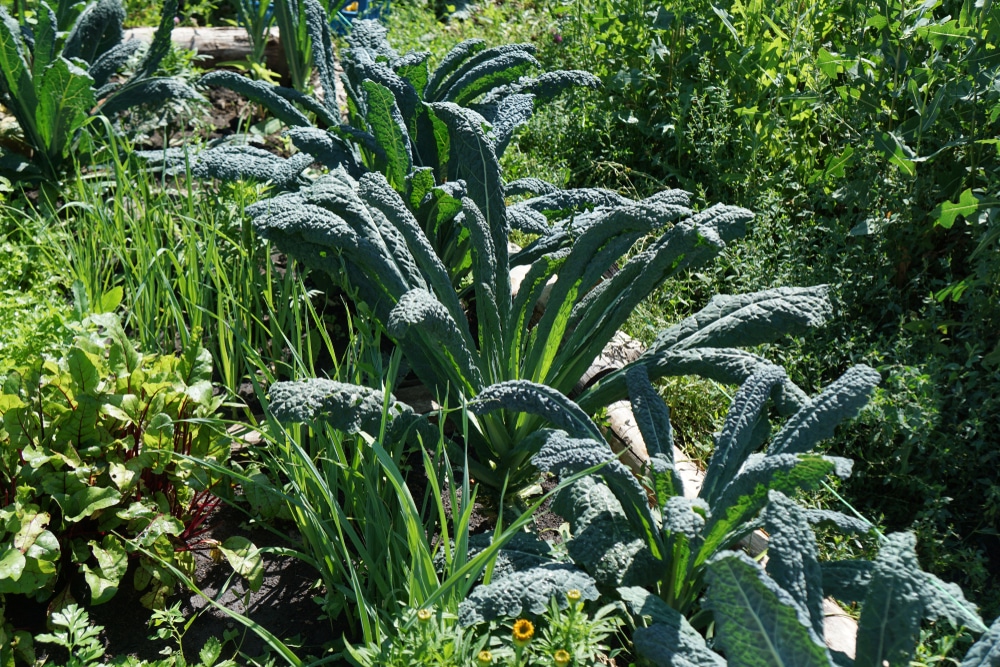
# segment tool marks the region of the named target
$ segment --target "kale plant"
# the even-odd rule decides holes
[[[399,346],[412,371],[445,402],[477,401],[469,435],[471,475],[494,489],[520,490],[535,480],[530,458],[540,442],[527,438],[544,424],[540,415],[490,410],[491,401],[500,400],[507,407],[566,407],[567,396],[636,306],[666,279],[710,259],[743,231],[752,214],[743,209],[718,205],[696,214],[688,206],[688,193],[670,189],[638,202],[603,190],[554,191],[506,207],[499,167],[478,113],[446,102],[437,107],[454,120],[449,141],[467,166],[464,179],[437,186],[428,172],[416,172],[402,197],[379,172],[367,173],[357,181],[342,167],[298,192],[278,196],[247,209],[259,234],[285,252],[326,273],[365,306]],[[717,297],[698,314],[665,331],[637,362],[653,376],[698,374],[738,384],[766,361],[734,346],[759,344],[822,322],[829,309],[824,287],[796,289],[786,288],[742,296]],[[579,395],[579,403],[590,413],[625,394],[621,374],[613,374]],[[506,240],[514,220],[544,233],[524,250],[510,254]],[[467,249],[445,245],[453,254],[435,252],[435,230],[461,230]],[[651,233],[654,239],[607,280],[600,279],[639,238]],[[787,380],[781,383],[779,406],[792,413],[805,396]],[[510,269],[522,265],[530,267],[517,295],[511,289]],[[511,184],[510,191],[541,187],[533,182]],[[532,314],[544,305],[544,313],[536,323]],[[578,420],[588,421],[586,413],[576,409]],[[531,392],[518,382],[534,383]]]
[[[875,560],[819,561],[812,525],[825,524],[853,534],[869,532],[871,524],[835,511],[802,509],[787,496],[816,488],[827,476],[847,477],[852,461],[814,453],[815,446],[864,406],[880,375],[866,366],[855,366],[813,399],[798,399],[799,408],[772,437],[766,409],[787,385],[783,369],[767,365],[754,373],[736,393],[700,490],[685,489],[674,463],[669,411],[655,391],[642,367],[632,367],[625,376],[635,418],[651,456],[641,481],[572,412],[548,417],[567,430],[542,430],[534,436],[544,442],[534,460],[538,467],[564,478],[607,464],[559,492],[551,509],[569,519],[572,534],[566,546],[570,558],[593,577],[590,597],[616,590],[640,625],[634,634],[635,653],[655,665],[675,667],[694,665],[910,665],[922,618],[986,629],[959,588],[919,569],[912,534],[889,535]],[[460,608],[459,620],[466,625],[502,616],[514,606],[531,612],[536,591],[547,591],[556,568],[561,579],[577,577],[572,584],[584,591],[580,576],[565,564],[530,565],[475,590]],[[862,604],[855,660],[829,650],[824,643],[823,600],[829,596]],[[995,665],[1000,651],[1000,625],[996,625],[969,653],[963,665]],[[735,549],[756,528],[764,528],[770,536],[766,567]],[[715,629],[712,643],[701,635],[710,626]],[[502,400],[498,407],[515,407]]]
[[[131,77],[124,81],[115,80],[114,75],[139,48],[139,41],[122,42],[125,12],[120,0],[97,0],[81,12],[67,33],[60,32],[56,14],[45,1],[40,4],[36,24],[19,23],[0,6],[0,101],[16,119],[22,134],[21,141],[8,142],[0,156],[0,170],[19,180],[58,180],[72,157],[88,150],[81,131],[98,115],[108,116],[140,104],[156,104],[170,99],[199,97],[195,91],[178,80],[151,76],[170,47],[170,34],[177,5],[176,0],[166,0],[159,28],[146,55]]]
[[[386,28],[374,20],[355,21],[342,57],[348,104],[348,122],[343,124],[335,95],[334,59],[326,13],[316,0],[302,0],[323,96],[319,98],[295,90],[252,80],[230,72],[212,72],[201,79],[204,84],[227,87],[266,107],[274,116],[291,127],[288,134],[295,146],[328,168],[345,167],[356,179],[369,170],[381,171],[397,192],[405,192],[412,171],[427,168],[438,183],[468,177],[469,166],[449,143],[450,128],[457,120],[451,110],[440,106],[449,103],[475,109],[491,127],[490,138],[494,154],[501,156],[517,128],[531,117],[536,102],[546,102],[570,86],[597,86],[597,78],[581,71],[557,71],[528,76],[539,67],[530,45],[518,44],[486,49],[482,40],[468,40],[455,47],[432,73],[428,67],[429,52],[399,54],[388,44]],[[231,171],[222,170],[228,158],[214,156],[212,148],[200,157],[209,175],[227,180],[235,177]],[[261,180],[272,165],[253,166],[256,156],[250,155],[239,177]],[[300,173],[308,164],[296,165]]]
[[[532,460],[539,469],[566,478],[610,460],[599,472],[580,480],[559,494],[551,508],[569,521],[573,536],[566,547],[571,558],[606,589],[640,585],[658,593],[666,605],[688,615],[699,607],[704,590],[706,565],[719,551],[730,549],[757,528],[770,491],[786,493],[815,489],[827,476],[848,477],[852,461],[813,453],[818,442],[831,436],[836,425],[860,411],[880,376],[869,367],[855,366],[815,398],[791,396],[785,371],[774,365],[762,366],[745,381],[735,396],[698,494],[686,490],[675,466],[669,410],[650,383],[646,366],[634,365],[626,373],[627,386],[635,417],[651,459],[641,482],[614,454],[594,426],[576,404],[556,405],[526,398],[532,394],[544,397],[550,389],[522,381],[518,383],[519,397],[506,390],[512,383],[486,389],[472,405],[474,411],[505,409],[514,412],[530,411],[558,428],[538,430],[529,440],[536,451]],[[772,439],[766,406],[787,401],[798,407]],[[846,529],[867,531],[868,526],[839,513],[815,512],[806,514],[813,521],[831,522]]]
[[[74,343],[61,350],[63,357],[14,371],[1,378],[0,410],[0,594],[21,594],[44,601],[67,590],[75,571],[83,574],[91,605],[111,600],[122,584],[130,556],[139,558],[134,583],[147,607],[161,606],[176,584],[172,566],[191,574],[195,564],[190,550],[202,544],[203,522],[229,491],[223,477],[213,471],[229,462],[229,439],[222,426],[211,421],[223,401],[212,393],[210,355],[194,342],[177,357],[140,354],[127,339],[115,315],[92,316]],[[261,581],[260,558],[243,537],[222,545],[222,553],[257,587]],[[189,457],[212,462],[215,468],[203,466]]]
[[[738,551],[722,551],[707,561],[705,569],[706,592],[701,604],[715,624],[712,647],[684,616],[642,587],[620,587],[620,596],[639,623],[633,637],[635,652],[658,667],[679,667],[692,664],[736,667],[763,664],[794,664],[820,667],[876,665],[909,666],[914,657],[922,620],[947,620],[955,627],[963,625],[985,634],[969,650],[960,664],[964,667],[995,666],[1000,658],[1000,618],[989,630],[958,587],[921,570],[916,556],[914,536],[906,532],[888,535],[875,560],[819,561],[812,526],[816,519],[782,494],[772,490],[762,518],[771,538],[766,566]],[[861,602],[854,657],[825,646],[823,596],[831,596],[846,603]]]

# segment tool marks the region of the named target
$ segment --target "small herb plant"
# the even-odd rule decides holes
[[[59,352],[63,356],[9,373],[3,380],[0,396],[0,537],[0,594],[23,594],[43,601],[68,590],[72,578],[82,573],[90,605],[106,602],[119,590],[131,555],[140,560],[134,583],[147,607],[161,607],[176,583],[164,561],[186,572],[193,572],[192,550],[205,530],[204,521],[230,491],[223,477],[184,455],[223,466],[229,459],[229,440],[215,415],[224,400],[212,393],[210,356],[194,342],[178,356],[143,355],[131,345],[115,315],[107,314],[87,318],[73,343]],[[251,550],[244,542],[225,543],[225,553],[239,570],[250,572],[243,562]],[[260,586],[260,568],[251,584]]]
[[[182,643],[183,631],[177,628],[184,620],[176,605],[169,609],[159,610],[154,613],[149,622],[150,626],[158,629],[149,639],[173,639],[176,644],[176,650],[172,647],[165,648],[166,658],[154,661],[138,660],[129,656],[119,656],[108,662],[100,659],[105,655],[105,649],[98,637],[103,630],[103,626],[91,624],[88,612],[72,602],[61,610],[53,613],[51,621],[53,632],[41,634],[35,637],[36,642],[56,645],[65,649],[69,657],[63,667],[92,667],[102,666],[125,667],[197,667],[236,667],[237,663],[232,660],[221,660],[222,644],[216,637],[210,637],[199,651],[197,663],[188,663],[183,656]]]
[[[21,141],[6,142],[0,154],[0,173],[7,173],[12,179],[58,181],[70,161],[89,152],[82,130],[98,115],[111,116],[119,111],[141,104],[156,104],[170,99],[199,97],[192,88],[175,79],[151,76],[170,48],[170,35],[177,6],[176,0],[165,2],[160,26],[146,55],[131,77],[123,82],[114,81],[113,76],[141,46],[138,40],[122,41],[125,12],[120,0],[99,0],[86,6],[64,34],[58,18],[67,14],[72,3],[61,1],[56,12],[45,2],[40,3],[35,26],[15,20],[0,6],[0,101],[16,119],[21,132]]]

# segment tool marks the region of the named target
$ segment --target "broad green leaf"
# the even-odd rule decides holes
[[[19,580],[26,564],[26,560],[23,553],[18,549],[11,546],[5,551],[0,559],[0,582],[7,580],[14,582]],[[5,584],[5,588],[11,584]]]
[[[786,422],[784,426],[774,439],[768,450],[769,454],[803,453],[811,450],[821,441],[833,436],[835,427],[844,421],[853,418],[868,402],[870,394],[881,381],[881,374],[862,363],[850,368],[838,379],[826,387],[820,395],[812,399]]]
[[[852,63],[851,59],[833,53],[821,47],[817,53],[816,60],[816,64],[827,77],[835,80],[839,74]]]
[[[32,78],[39,81],[44,71],[55,56],[57,23],[55,14],[46,2],[42,2],[36,14],[37,22],[34,29],[35,42],[33,51]]]
[[[826,561],[821,563],[823,588],[824,595],[830,596],[845,603],[860,602],[864,600],[871,580],[874,563],[870,560],[857,560],[835,561]]]
[[[497,257],[498,279],[496,298],[498,303],[506,304],[510,296],[507,244],[508,228],[504,198],[504,190],[500,167],[491,143],[485,135],[485,119],[473,111],[451,103],[432,104],[434,113],[448,125],[450,140],[450,150],[448,180],[464,179],[470,197],[485,217],[492,234]]]
[[[485,39],[469,39],[458,44],[447,53],[438,66],[430,76],[427,84],[423,92],[425,99],[429,100],[433,99],[443,81],[472,56],[485,49]]]
[[[485,387],[484,376],[478,364],[479,359],[468,346],[458,326],[440,301],[426,290],[412,289],[404,294],[390,314],[387,324],[388,333],[398,339],[414,338],[414,344],[429,352],[438,360],[439,366],[434,372],[437,377],[449,379],[467,395],[475,395]]]
[[[479,347],[489,381],[496,382],[509,377],[502,356],[505,347],[506,325],[501,309],[506,310],[509,304],[497,300],[496,289],[503,283],[509,287],[509,274],[505,268],[503,277],[499,274],[498,254],[491,231],[482,213],[471,199],[467,197],[462,199],[465,224],[470,234],[473,284],[476,300],[476,311],[479,327]]]
[[[236,572],[245,578],[253,591],[258,591],[262,585],[264,571],[262,558],[259,550],[249,539],[239,536],[232,536],[219,545],[219,549]]]
[[[224,87],[234,91],[252,101],[262,105],[272,114],[287,125],[293,127],[298,126],[307,127],[311,125],[310,120],[289,101],[279,94],[275,87],[262,81],[256,81],[233,72],[222,70],[215,70],[200,78],[199,83],[203,85]]]
[[[396,71],[398,75],[409,82],[413,87],[417,91],[418,95],[422,94],[427,85],[430,75],[427,59],[431,56],[430,52],[422,52],[420,53],[413,53],[406,57],[404,62],[397,66]]]
[[[566,593],[573,589],[580,591],[582,599],[595,600],[600,596],[592,578],[572,565],[557,563],[551,563],[520,572],[515,572],[505,577],[495,580],[488,585],[479,585],[459,606],[458,621],[463,626],[501,618],[515,618],[527,613],[534,614],[543,614],[554,597],[563,609],[567,605]]]
[[[34,540],[23,553],[15,547],[9,549],[0,556],[0,593],[36,595],[53,585],[57,577],[60,548],[58,539],[49,530],[44,530],[36,536]]]
[[[152,520],[138,533],[135,539],[140,546],[147,547],[153,547],[163,536],[176,536],[181,534],[184,529],[183,523],[178,518],[163,514],[156,514]],[[170,542],[165,542],[168,546]],[[172,553],[172,546],[170,549]]]
[[[959,667],[1000,667],[1000,617],[998,617],[991,626],[968,651]]]
[[[916,155],[896,133],[875,133],[874,142],[876,148],[889,158],[890,162],[898,167],[902,173],[909,177],[917,176],[915,162]]]
[[[213,397],[214,393],[214,388],[211,382],[207,380],[202,380],[194,383],[187,387],[184,391],[185,395],[190,398],[194,404],[200,406],[207,405]]]
[[[962,216],[968,219],[978,211],[980,206],[980,198],[972,192],[971,188],[968,188],[961,193],[957,202],[945,201],[938,205],[928,216],[934,221],[934,225],[949,229],[953,226],[957,217]]]
[[[97,364],[97,359],[78,347],[72,347],[67,356],[69,371],[74,383],[71,391],[76,395],[96,393],[101,383],[101,376]]]
[[[15,506],[19,516],[20,526],[12,537],[12,547],[25,554],[43,533],[51,518],[48,513],[38,511],[38,507],[34,505],[29,505],[25,507],[18,502]]]
[[[67,500],[61,503],[64,513],[64,520],[70,522],[78,522],[85,518],[91,517],[98,511],[118,504],[121,499],[120,493],[112,487],[100,487],[88,486],[71,495]]]
[[[770,342],[782,336],[822,325],[832,312],[827,285],[803,288],[782,287],[748,294],[732,295],[717,295],[699,312],[664,331],[657,337],[653,347],[659,348],[666,346],[676,349],[689,349],[697,347],[744,347]]]
[[[926,572],[920,572],[920,578],[923,583],[918,590],[924,609],[923,618],[930,620],[947,620],[955,627],[965,626],[978,629],[984,627],[982,619],[976,611],[975,605],[966,599],[961,588],[956,584],[943,581],[934,575]]]
[[[463,326],[467,319],[454,289],[446,267],[435,253],[426,233],[422,230],[402,199],[390,186],[382,174],[371,172],[359,180],[359,194],[366,203],[382,212],[390,223],[402,234],[411,255],[436,296],[449,311],[471,345],[472,339],[467,326]],[[429,170],[417,170],[411,174],[408,182],[411,207],[416,210],[425,196],[431,193],[434,187],[433,177]]]
[[[847,146],[839,155],[829,160],[823,172],[824,179],[837,179],[846,177],[846,168],[851,164],[855,149],[851,146]]]
[[[112,535],[106,535],[99,546],[96,541],[90,541],[91,550],[97,561],[97,568],[92,568],[86,564],[81,567],[87,583],[91,591],[91,599],[90,604],[95,605],[104,603],[111,599],[117,592],[118,586],[128,567],[128,557],[125,547],[117,537]]]
[[[741,385],[730,406],[722,431],[716,439],[716,445],[705,475],[700,496],[712,504],[725,485],[734,478],[748,456],[764,442],[770,431],[768,416],[764,410],[776,387],[788,380],[784,370],[776,366],[765,366],[757,371]]]
[[[652,556],[644,540],[631,526],[621,504],[609,488],[592,477],[584,477],[557,495],[552,509],[570,520],[573,537],[567,545],[571,558],[586,569],[602,586],[634,585],[649,585],[656,581],[663,565]]]
[[[766,530],[770,538],[768,549],[767,573],[780,587],[791,595],[802,609],[806,610],[816,635],[822,637],[824,632],[823,617],[823,591],[822,582],[823,572],[818,561],[815,536],[807,520],[805,511],[783,494],[773,491],[768,495],[768,504],[762,513]]]
[[[28,61],[28,50],[22,38],[20,26],[17,21],[9,15],[5,7],[0,7],[0,74],[3,78],[3,83],[0,87],[0,92],[5,92],[16,105],[11,110],[22,125],[22,128],[29,137],[34,134],[34,110],[38,102]],[[28,126],[24,127],[25,122]]]
[[[51,161],[60,160],[64,156],[75,133],[83,124],[96,102],[92,88],[93,80],[87,72],[59,56],[46,70],[37,84],[39,92],[39,102],[35,114],[35,122],[46,154]]]
[[[644,618],[649,616],[651,624],[647,627],[639,627],[634,631],[633,640],[636,652],[659,667],[725,667],[727,661],[709,649],[702,635],[693,628],[684,616],[651,593],[641,587],[624,587],[617,590],[631,615]]]
[[[371,131],[384,151],[384,164],[380,166],[388,181],[397,192],[406,192],[406,178],[413,166],[409,136],[402,116],[391,91],[383,85],[367,79],[362,84],[365,93],[369,112],[367,117]]]
[[[538,61],[526,50],[516,49],[517,45],[506,45],[506,51],[477,64],[452,83],[446,82],[447,88],[437,97],[442,101],[452,102],[463,106],[467,105],[481,95],[499,86],[511,84],[539,66]]]
[[[243,491],[252,512],[267,520],[277,517],[285,505],[285,501],[279,491],[275,489],[266,475],[260,472],[254,472],[247,476],[251,483],[244,484]]]
[[[673,439],[669,408],[656,391],[649,379],[648,373],[644,366],[635,366],[626,373],[626,379],[632,411],[649,455],[653,456],[659,454],[669,463],[673,463]]]
[[[738,476],[725,487],[711,507],[712,514],[705,531],[705,541],[695,564],[707,561],[718,549],[726,547],[734,539],[748,532],[747,524],[766,504],[769,491],[776,490],[788,495],[793,495],[800,490],[814,490],[828,475],[833,474],[843,478],[849,475],[852,462],[845,458],[783,454],[764,457],[755,454],[749,458]]]
[[[24,408],[26,405],[18,396],[11,394],[0,394],[0,417],[9,410]]]
[[[871,580],[858,623],[856,664],[895,667],[908,667],[915,652],[923,610],[919,587],[927,584],[919,578],[920,570],[915,551],[915,537],[907,533],[894,533],[884,542],[874,563]]]
[[[212,382],[212,355],[208,350],[202,347],[198,336],[192,336],[190,342],[184,348],[180,357],[177,372],[185,384],[192,386],[199,382]]]
[[[590,439],[594,448],[609,454],[604,460],[612,458],[610,450],[604,442],[603,435],[587,414],[568,398],[548,386],[524,380],[509,380],[489,386],[480,392],[470,407],[474,413],[482,415],[499,410],[507,410],[514,413],[525,412],[541,417],[554,426],[565,431],[574,438]]]
[[[142,439],[144,446],[159,449],[173,449],[174,423],[170,416],[166,413],[160,412],[152,416],[143,432]]]
[[[946,21],[935,21],[916,28],[916,34],[928,40],[935,48],[939,50],[950,44],[959,42],[974,34],[974,29],[970,27],[962,27],[958,19],[953,19]]]
[[[831,659],[821,637],[812,630],[808,615],[797,605],[792,597],[765,574],[760,565],[741,552],[723,552],[709,562],[706,577],[709,586],[705,599],[705,607],[714,611],[717,645],[722,647],[731,667],[758,667],[763,664],[778,667],[829,667]]]
[[[112,481],[119,490],[123,493],[127,493],[133,488],[133,484],[138,481],[135,472],[129,469],[124,465],[116,461],[110,463],[109,468],[109,475]]]

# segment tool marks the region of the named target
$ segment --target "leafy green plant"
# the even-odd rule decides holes
[[[250,80],[228,72],[212,72],[201,79],[204,84],[228,87],[267,108],[274,116],[291,127],[289,136],[296,147],[331,169],[342,165],[356,178],[369,169],[381,171],[397,191],[404,192],[412,170],[425,167],[438,182],[465,177],[466,166],[449,148],[449,114],[436,106],[448,102],[476,108],[492,126],[491,141],[496,156],[502,154],[517,127],[529,120],[536,102],[545,103],[570,86],[595,86],[598,80],[583,71],[553,71],[534,77],[526,76],[539,67],[530,45],[509,45],[486,49],[483,40],[466,40],[451,50],[432,73],[428,67],[429,53],[411,52],[401,57],[386,40],[386,28],[374,20],[356,21],[343,54],[344,82],[348,96],[348,123],[343,123],[335,94],[334,56],[324,10],[315,0],[302,0],[323,95],[322,101],[297,91]],[[205,175],[229,179],[237,177],[275,180],[285,187],[310,164],[307,158],[297,155],[277,170],[273,159],[242,147],[228,147],[208,151],[197,158],[204,163]],[[233,150],[247,153],[238,167],[233,164]],[[320,130],[306,113],[314,115]]]
[[[793,399],[798,407],[762,454],[758,452],[771,435],[766,405],[780,402],[788,381],[782,368],[764,365],[749,377],[735,396],[700,489],[685,491],[685,484],[675,468],[669,410],[653,389],[645,368],[636,365],[626,373],[629,397],[651,460],[641,484],[624,464],[614,460],[594,475],[582,479],[557,497],[552,509],[569,520],[573,538],[566,545],[570,557],[594,577],[601,587],[643,586],[659,595],[666,604],[682,614],[693,614],[700,604],[705,584],[705,567],[718,552],[732,548],[759,526],[759,514],[768,502],[768,491],[794,492],[815,489],[827,476],[847,477],[852,466],[849,460],[815,454],[812,450],[818,442],[831,436],[835,425],[858,412],[881,377],[869,367],[856,366],[812,400],[803,396]],[[533,438],[542,442],[532,460],[540,468],[561,478],[613,458],[610,448],[590,426],[568,424],[568,417],[559,418],[550,407],[546,416],[562,430],[540,430]],[[835,512],[817,510],[806,514],[814,522],[828,522],[847,530],[867,532],[869,525]],[[490,407],[544,412],[503,398]],[[536,574],[525,572],[524,589],[534,590]],[[494,601],[502,586],[481,592],[481,597]],[[476,614],[479,604],[470,598],[469,613]],[[525,387],[540,392],[541,387]]]
[[[454,614],[446,614],[439,610],[421,609],[411,609],[399,614],[394,634],[380,645],[353,647],[349,649],[350,663],[362,667],[401,667],[417,664],[439,667],[474,664],[477,656],[487,648],[490,636],[457,626]]]
[[[25,279],[39,280],[38,275],[85,300],[93,312],[116,308],[118,300],[105,305],[105,295],[115,294],[128,303],[123,325],[142,350],[173,354],[177,345],[202,344],[213,357],[213,378],[233,394],[252,395],[249,378],[269,369],[281,379],[316,372],[326,334],[338,340],[343,327],[328,312],[340,306],[317,293],[302,265],[292,260],[279,267],[272,260],[273,248],[255,234],[242,212],[266,193],[266,187],[247,183],[223,183],[216,187],[187,188],[179,197],[176,182],[146,168],[127,150],[111,159],[109,180],[81,179],[63,193],[68,203],[56,220],[40,210],[24,217],[22,238],[31,240],[31,256],[37,259]],[[29,343],[35,350],[47,339],[41,336]],[[186,168],[177,178],[191,178]],[[22,327],[9,329],[11,337]],[[11,344],[10,355],[20,351]]]
[[[0,80],[0,100],[16,119],[22,135],[21,141],[7,142],[0,158],[0,167],[13,178],[58,180],[70,159],[88,153],[90,149],[82,131],[98,114],[110,115],[138,104],[156,104],[169,99],[198,96],[192,88],[173,79],[152,76],[158,64],[169,49],[176,2],[166,2],[159,29],[142,63],[128,80],[119,83],[111,77],[139,49],[139,41],[122,42],[124,11],[119,0],[98,0],[81,13],[67,35],[58,32],[56,13],[43,1],[33,30],[21,16],[21,24],[0,7],[0,59],[3,65]]]
[[[777,664],[790,660],[803,665],[909,665],[914,656],[922,619],[946,619],[954,625],[968,624],[979,632],[987,631],[965,656],[962,665],[992,665],[1000,645],[1000,622],[988,630],[957,587],[919,569],[911,533],[889,534],[874,561],[819,561],[807,513],[780,493],[772,491],[764,515],[768,530],[774,530],[766,567],[739,552],[723,551],[708,561],[706,572],[707,589],[703,604],[715,620],[713,648],[725,654],[725,659],[712,649],[685,618],[646,590],[638,587],[618,589],[634,617],[651,619],[651,623],[634,631],[635,652],[657,665],[751,665],[764,661]],[[855,658],[828,649],[824,642],[822,599],[827,594],[845,601],[861,602]]]
[[[81,667],[94,664],[104,655],[105,650],[98,637],[103,627],[90,624],[89,615],[84,609],[75,604],[69,604],[60,611],[53,612],[51,621],[55,632],[39,634],[35,639],[39,642],[53,644],[65,648],[70,655],[65,667]]]
[[[907,665],[914,654],[921,618],[985,628],[959,588],[919,569],[912,534],[894,534],[885,541],[877,559],[819,562],[812,525],[831,524],[847,532],[867,532],[873,527],[865,521],[829,510],[805,510],[784,495],[815,488],[827,475],[847,476],[851,461],[813,454],[814,445],[831,436],[836,425],[860,411],[880,377],[872,369],[857,365],[813,399],[805,399],[773,437],[765,408],[784,381],[784,372],[777,366],[756,371],[736,394],[700,490],[687,493],[674,464],[669,412],[640,367],[629,370],[627,381],[635,418],[651,456],[641,484],[624,465],[615,460],[559,493],[551,508],[570,520],[572,535],[566,547],[571,559],[589,572],[602,590],[616,589],[635,617],[652,616],[653,625],[635,630],[635,653],[657,665],[722,664],[843,664],[847,657],[832,655],[823,642],[823,598],[831,595],[846,602],[862,602],[856,664]],[[550,585],[552,564],[527,568],[514,579],[499,579],[475,590],[459,610],[467,622],[507,610],[509,604],[525,604]],[[540,431],[544,443],[534,459],[539,468],[566,477],[612,457],[611,451],[581,432],[574,437],[564,431]],[[759,526],[769,534],[767,569],[733,548]],[[987,655],[998,639],[986,637],[972,655]],[[711,644],[698,632],[713,627]],[[559,577],[578,576],[566,570]],[[755,452],[770,440],[764,453]]]
[[[2,457],[0,483],[3,552],[0,558],[0,592],[46,599],[68,590],[71,578],[80,572],[86,582],[89,604],[100,604],[112,598],[122,584],[130,554],[149,553],[140,557],[134,583],[147,607],[161,606],[177,582],[161,562],[174,563],[187,572],[193,568],[191,549],[198,546],[206,518],[229,491],[221,476],[175,454],[194,456],[223,465],[229,458],[229,439],[213,419],[223,400],[212,393],[210,356],[195,343],[186,347],[180,357],[143,355],[132,346],[115,315],[107,314],[86,319],[79,335],[58,360],[50,360],[5,375],[0,403]],[[260,572],[251,585],[260,586]]]
[[[72,602],[52,615],[53,632],[40,634],[34,638],[37,642],[56,645],[65,649],[70,657],[63,667],[86,667],[92,665],[113,665],[117,667],[214,667],[236,667],[237,663],[232,660],[218,661],[222,653],[222,644],[216,637],[210,637],[199,652],[197,663],[187,663],[181,650],[183,633],[177,626],[185,620],[178,610],[179,603],[168,609],[154,611],[149,622],[150,627],[159,628],[149,639],[174,639],[178,649],[167,648],[168,658],[152,661],[138,660],[129,656],[116,656],[109,662],[101,660],[106,651],[98,637],[105,627],[91,623],[87,611]]]
[[[326,272],[363,302],[399,346],[414,373],[443,400],[480,398],[470,433],[470,472],[493,489],[522,489],[533,481],[531,434],[541,426],[537,415],[512,416],[489,407],[495,399],[558,407],[638,303],[666,278],[706,261],[739,234],[752,215],[746,210],[718,205],[694,215],[687,207],[687,194],[673,189],[638,202],[602,190],[554,191],[507,207],[499,196],[503,191],[499,169],[475,112],[447,103],[440,106],[454,121],[451,146],[464,145],[469,182],[434,188],[429,179],[413,179],[408,198],[400,197],[381,174],[371,173],[356,181],[341,169],[296,193],[285,194],[247,209],[259,234],[309,266]],[[776,290],[737,297],[717,297],[702,312],[664,332],[635,364],[647,367],[652,376],[699,374],[730,383],[740,383],[764,360],[731,346],[759,344],[822,322],[828,310],[824,287]],[[426,204],[440,227],[447,222],[468,234],[469,251],[440,258],[406,201],[421,215]],[[611,374],[583,392],[577,402],[590,413],[625,395],[624,371]],[[514,220],[545,235],[512,257],[507,248],[507,233]],[[641,236],[655,231],[659,236],[607,281],[599,279]],[[444,262],[467,259],[471,286],[457,293],[451,273],[464,274]],[[518,264],[530,267],[516,296],[512,295],[510,269]],[[792,406],[802,392],[789,383],[785,407]],[[510,193],[544,185],[530,182],[511,184]],[[518,380],[546,386],[524,393]],[[472,325],[460,297],[471,302]],[[536,324],[531,315],[544,305],[544,314]],[[484,177],[472,181],[475,165]],[[547,227],[544,212],[557,220]],[[591,213],[576,212],[597,205]]]
[[[246,29],[251,46],[251,51],[247,57],[250,63],[260,66],[264,65],[264,53],[270,33],[270,29],[274,21],[274,16],[270,0],[239,0],[236,9],[239,23]]]
[[[657,183],[678,184],[705,198],[744,206],[759,213],[753,234],[699,284],[668,295],[684,302],[705,290],[751,291],[806,281],[829,283],[839,316],[780,361],[798,381],[820,386],[846,353],[893,376],[900,369],[927,377],[918,392],[894,382],[880,390],[871,412],[841,432],[831,450],[857,461],[845,490],[864,513],[881,516],[893,530],[917,530],[926,567],[959,582],[996,615],[1000,610],[995,579],[997,537],[981,532],[996,513],[997,484],[984,470],[995,461],[994,335],[1000,319],[996,254],[974,250],[991,239],[990,209],[998,189],[999,90],[995,87],[999,22],[995,4],[966,2],[829,2],[795,3],[599,0],[554,4],[564,10],[565,56],[584,62],[605,83],[601,95],[577,96],[564,112],[532,122],[520,136],[521,147],[567,168],[573,185],[612,183],[646,192]]]
[[[261,471],[238,479],[260,503],[285,504],[303,539],[299,556],[316,567],[327,589],[324,612],[345,621],[364,648],[372,650],[414,631],[415,618],[400,609],[432,609],[450,619],[478,581],[507,570],[528,549],[545,547],[522,532],[542,498],[510,523],[500,517],[495,532],[474,537],[469,533],[479,491],[467,473],[459,478],[445,442],[440,414],[435,424],[391,396],[401,358],[396,352],[385,369],[373,340],[355,340],[353,351],[339,364],[337,376],[354,383],[323,379],[272,383],[265,398],[269,423],[260,430],[269,445],[261,451],[266,464]],[[385,379],[381,390],[354,384],[372,376]]]

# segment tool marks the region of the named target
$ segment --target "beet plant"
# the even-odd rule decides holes
[[[161,607],[178,582],[168,565],[189,573],[194,571],[193,549],[220,546],[204,541],[205,521],[230,492],[225,476],[213,471],[205,461],[221,467],[228,463],[231,445],[222,425],[212,420],[224,401],[213,393],[210,355],[193,341],[177,356],[142,355],[128,340],[115,315],[91,316],[74,342],[59,351],[62,357],[10,372],[1,379],[0,412],[0,594],[22,594],[43,601],[70,591],[82,603],[97,604],[109,601],[123,585],[129,559],[139,560],[133,582],[147,607]],[[258,554],[244,538],[230,538],[221,550],[258,587],[262,576]]]

